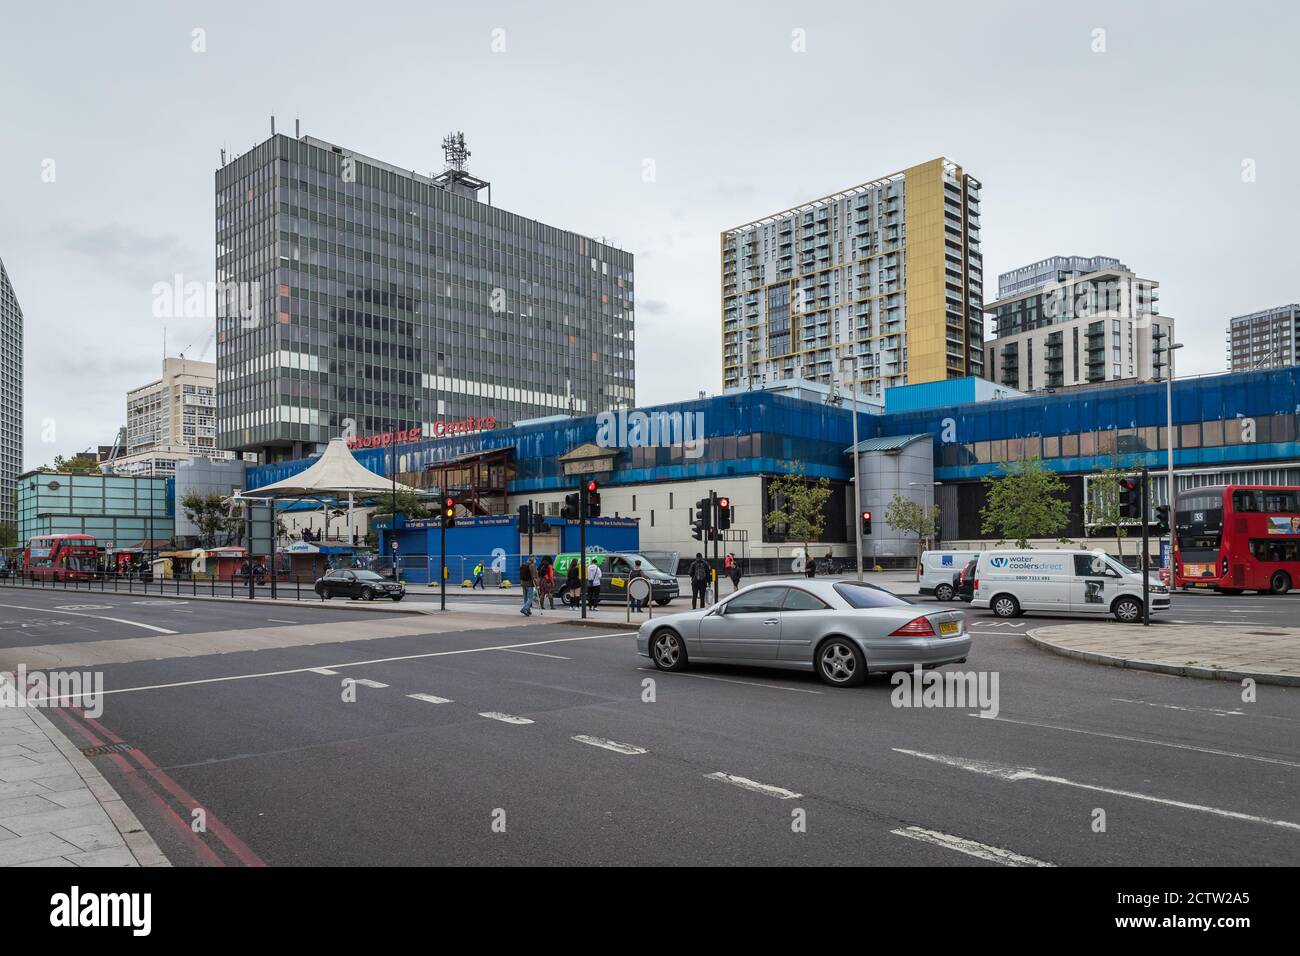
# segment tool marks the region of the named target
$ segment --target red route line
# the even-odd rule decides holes
[[[113,753],[107,755],[121,770],[125,779],[137,793],[150,802],[165,821],[172,824],[183,839],[192,846],[199,857],[212,866],[225,867],[226,863],[207,845],[160,795],[142,779],[135,769],[121,754]],[[92,746],[101,746],[103,742],[76,720],[72,713],[62,708],[54,711],[70,729],[82,737]]]
[[[266,867],[266,863],[222,822],[216,814],[203,808],[208,827],[246,867]],[[134,748],[128,752],[156,781],[192,813],[201,807],[197,800],[167,773],[153,763],[141,750]],[[99,731],[113,743],[125,743],[123,739],[97,721],[82,714],[82,718],[87,725]]]

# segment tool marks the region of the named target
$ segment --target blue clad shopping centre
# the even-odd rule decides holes
[[[585,474],[602,480],[605,513],[639,518],[643,544],[695,550],[688,531],[690,508],[710,488],[731,496],[740,509],[733,524],[744,531],[735,538],[752,558],[780,556],[785,537],[766,526],[766,478],[800,469],[808,478],[828,478],[833,490],[824,542],[852,546],[852,416],[846,407],[758,389],[603,416],[545,419],[487,432],[356,451],[357,460],[371,470],[435,492],[477,489],[478,513],[511,513],[522,500],[538,501],[551,514]],[[979,509],[984,500],[981,479],[1016,461],[1036,457],[1066,478],[1074,513],[1068,535],[1083,533],[1083,485],[1086,475],[1114,465],[1152,468],[1155,504],[1165,500],[1163,473],[1167,465],[1166,384],[1154,383],[980,399],[973,379],[901,387],[886,393],[886,410],[859,411],[857,439],[928,437],[934,458],[928,480],[904,483],[924,487],[942,506],[944,540],[979,539]],[[1300,367],[1188,378],[1172,384],[1175,461],[1179,489],[1230,480],[1300,484]],[[246,488],[290,477],[310,462],[301,460],[250,468]],[[863,495],[889,464],[878,452],[862,452]],[[867,447],[891,449],[905,442],[877,442]]]

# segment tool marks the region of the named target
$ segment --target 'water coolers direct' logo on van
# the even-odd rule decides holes
[[[994,557],[990,559],[990,567],[999,568],[1007,567],[1008,559],[1005,557]]]

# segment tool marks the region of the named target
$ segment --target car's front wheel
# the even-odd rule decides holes
[[[854,686],[862,683],[866,677],[866,663],[860,650],[857,645],[845,638],[831,638],[820,646],[817,653],[817,668],[819,677],[826,683],[835,686]]]
[[[662,599],[656,599],[655,603],[660,606],[666,606],[671,602],[672,598],[664,598]]]
[[[945,602],[953,600],[955,594],[955,590],[951,585],[945,584],[939,584],[935,590],[935,596],[936,600]]]
[[[683,670],[687,664],[687,654],[684,642],[679,634],[674,630],[666,628],[655,633],[650,640],[651,657],[656,667],[662,670],[673,672]]]
[[[1017,616],[1020,612],[1020,607],[1016,598],[1010,595],[999,595],[992,603],[991,607],[995,615],[1002,618],[1009,618]]]
[[[404,595],[391,595],[390,598],[393,602],[400,602],[403,598]]]
[[[373,590],[371,588],[367,587],[361,591],[361,599],[368,602],[373,600],[375,595]]]
[[[1137,623],[1142,617],[1142,605],[1137,599],[1125,597],[1119,600],[1113,608],[1114,615],[1118,621],[1125,623]]]

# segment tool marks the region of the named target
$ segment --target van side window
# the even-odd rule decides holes
[[[1107,566],[1102,558],[1092,555],[1075,555],[1074,560],[1076,577],[1093,577],[1106,575]]]

